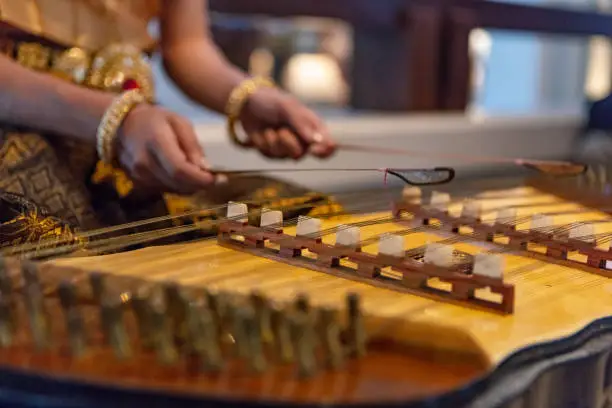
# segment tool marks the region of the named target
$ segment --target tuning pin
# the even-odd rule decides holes
[[[336,312],[332,309],[328,308],[323,308],[320,313],[321,321],[321,332],[322,342],[328,365],[335,370],[342,365],[344,358],[344,354],[340,338],[341,330],[337,320]]]
[[[9,273],[8,268],[5,257],[1,255],[0,256],[0,277],[9,277]]]
[[[360,235],[360,228],[353,226],[339,225],[336,234],[336,239],[335,244],[338,246],[354,248],[359,246],[361,240]]]
[[[165,365],[170,365],[176,363],[178,360],[179,356],[174,344],[172,334],[166,314],[166,310],[162,302],[154,298],[151,307],[151,325],[154,338],[154,343],[158,360]]]
[[[249,351],[248,337],[246,331],[246,327],[244,313],[241,308],[234,304],[230,303],[227,310],[227,316],[230,321],[231,330],[230,331],[235,343],[235,349],[236,353],[239,358],[244,358],[248,357]]]
[[[243,222],[243,223],[248,221],[248,208],[247,204],[241,203],[229,202],[227,206],[227,215],[226,215],[229,220],[239,222]]]
[[[588,166],[588,167],[584,175],[586,183],[591,186],[596,184],[597,182],[597,174],[594,169],[593,166]]]
[[[444,212],[448,211],[451,200],[450,194],[442,192],[432,191],[430,201],[430,206],[436,210]]]
[[[407,186],[403,188],[402,195],[402,199],[406,202],[412,204],[417,204],[415,205],[421,204],[422,196],[422,191],[420,187],[414,186]]]
[[[607,174],[606,167],[602,164],[600,164],[596,166],[595,170],[597,174],[597,178],[599,187],[603,187],[607,182]]]
[[[379,238],[378,250],[379,254],[384,255],[400,258],[403,258],[405,255],[404,242],[404,237],[402,236],[390,234],[384,234]]]
[[[311,309],[310,305],[310,301],[308,295],[304,293],[299,293],[295,301],[295,306],[296,310],[305,314],[309,313]]]
[[[25,285],[40,285],[40,282],[37,265],[33,262],[27,260],[23,260],[21,264],[21,270]]]
[[[283,215],[282,211],[274,211],[266,209],[263,209],[261,213],[260,220],[260,228],[277,229],[282,229],[283,225]]]
[[[178,340],[185,343],[187,334],[186,322],[188,303],[189,303],[184,294],[177,283],[173,282],[166,282],[163,286],[164,294],[165,296],[166,312],[170,321],[172,331]]]
[[[355,293],[352,293],[347,296],[348,324],[348,336],[349,340],[348,344],[352,355],[359,357],[366,355],[366,339],[365,330],[361,308],[361,296]]]
[[[285,310],[281,307],[276,307],[271,310],[271,327],[275,343],[275,349],[278,353],[280,361],[283,363],[287,363],[293,361],[294,353],[289,324]]]
[[[583,223],[571,227],[569,231],[569,238],[585,242],[591,243],[595,243],[596,240],[595,235],[595,229],[593,223]]]
[[[88,275],[91,290],[92,298],[94,303],[98,305],[102,304],[102,299],[106,289],[106,277],[104,274],[97,272],[93,272]]]
[[[552,216],[544,214],[533,214],[531,220],[530,229],[535,231],[540,230],[547,230],[553,226],[553,220]]]
[[[61,305],[64,310],[67,310],[77,305],[77,298],[76,289],[73,283],[64,279],[58,286],[57,290]]]
[[[314,238],[318,238],[318,234],[320,233],[322,221],[319,219],[303,216],[299,215],[296,230],[296,236],[309,237]]]
[[[131,300],[131,304],[135,317],[138,328],[140,343],[144,348],[149,348],[153,347],[153,333],[151,324],[150,287],[142,287],[134,292]]]
[[[451,267],[454,263],[454,250],[452,246],[438,243],[429,243],[426,247],[424,257],[424,263],[430,264],[441,267]]]
[[[9,314],[8,317],[13,330],[17,330],[16,329],[18,325],[17,308],[17,304],[13,296],[13,283],[11,278],[6,274],[0,273],[0,295],[4,301],[9,304],[8,311]],[[2,262],[0,259],[0,263]]]
[[[0,347],[5,348],[10,346],[13,342],[14,333],[16,328],[13,318],[15,312],[13,309],[13,303],[9,299],[2,295],[0,295]]]
[[[32,285],[28,285],[23,289],[24,301],[30,324],[30,328],[36,349],[40,351],[44,350],[50,347],[51,343],[51,322],[45,302],[44,296],[41,289],[38,285],[34,284]]]
[[[315,352],[315,344],[313,330],[310,318],[302,313],[297,313],[290,316],[289,320],[289,324],[297,362],[300,377],[309,377],[313,375],[317,368]]]
[[[204,371],[217,372],[223,368],[223,358],[219,342],[217,330],[212,313],[205,306],[197,304],[198,305],[191,304],[189,311],[188,325],[190,333],[189,337],[193,351],[201,360]]]
[[[247,309],[243,311],[242,321],[245,327],[244,329],[246,336],[248,347],[248,358],[250,367],[255,372],[260,373],[266,370],[267,362],[264,353],[261,326],[256,314],[254,311]]]
[[[260,293],[256,291],[253,291],[250,296],[251,302],[256,314],[256,316],[260,326],[261,335],[264,343],[269,343],[272,341],[271,320],[270,305],[268,300]]]
[[[66,327],[69,339],[71,352],[74,357],[79,357],[84,354],[86,347],[86,337],[84,320],[80,308],[78,307],[76,289],[73,283],[69,281],[62,281],[58,287],[58,295],[60,300],[60,304],[64,312]]]
[[[463,203],[461,215],[462,217],[471,218],[475,219],[480,220],[482,216],[482,204],[480,201],[468,200]]]
[[[108,335],[108,340],[115,353],[116,357],[120,359],[130,358],[132,351],[123,316],[123,304],[119,297],[111,296],[106,296],[103,300],[101,307]]]
[[[474,275],[485,276],[489,278],[503,279],[504,275],[504,259],[501,255],[493,254],[482,253],[474,255],[474,263],[472,268],[472,272]]]
[[[223,317],[225,313],[225,310],[222,296],[218,293],[205,289],[204,294],[209,311],[210,310],[217,332],[218,338],[221,338],[222,334],[223,324]]]
[[[517,212],[516,208],[502,208],[498,213],[496,222],[499,224],[508,225],[515,225],[517,221]]]

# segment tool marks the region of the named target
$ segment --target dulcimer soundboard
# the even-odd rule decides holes
[[[560,407],[607,407],[612,335],[612,218],[604,208],[605,186],[594,183],[589,190],[597,200],[571,200],[569,188],[556,192],[550,182],[537,179],[509,189],[495,189],[457,198],[446,192],[407,187],[382,211],[284,220],[281,209],[252,210],[247,203],[228,203],[216,225],[217,237],[186,243],[150,247],[109,255],[65,257],[37,262],[17,257],[3,259],[0,270],[0,391],[1,402],[36,396],[68,406],[321,406],[483,407],[531,408]],[[566,182],[575,187],[585,180]]]

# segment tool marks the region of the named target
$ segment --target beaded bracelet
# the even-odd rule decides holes
[[[113,147],[114,141],[117,135],[118,130],[126,116],[133,108],[142,103],[146,102],[145,96],[138,89],[134,89],[122,93],[117,97],[105,112],[97,130],[97,152],[100,159],[103,163],[113,165],[115,160],[115,153]]]
[[[227,118],[227,129],[230,139],[235,144],[241,147],[249,147],[250,143],[246,141],[242,141],[238,136],[236,130],[236,126],[239,121],[239,117],[244,107],[251,95],[255,93],[259,89],[263,87],[275,87],[274,83],[271,79],[259,77],[247,79],[234,88],[230,94],[225,110]]]

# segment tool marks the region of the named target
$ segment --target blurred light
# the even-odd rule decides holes
[[[612,52],[612,48],[607,38],[599,36],[591,37],[589,50],[590,52],[587,68],[585,87],[586,96],[590,99],[596,100],[601,99],[609,95],[611,88],[611,82],[612,68],[611,64]]]
[[[330,56],[323,54],[295,54],[288,62],[283,75],[283,85],[285,89],[303,101],[307,102],[316,103],[338,104],[344,101],[346,93],[346,87],[344,83],[341,70],[336,61]]]

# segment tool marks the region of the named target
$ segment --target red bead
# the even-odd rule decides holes
[[[128,79],[124,81],[123,86],[122,85],[123,90],[127,91],[129,90],[140,89],[140,86],[136,80],[129,78]]]

